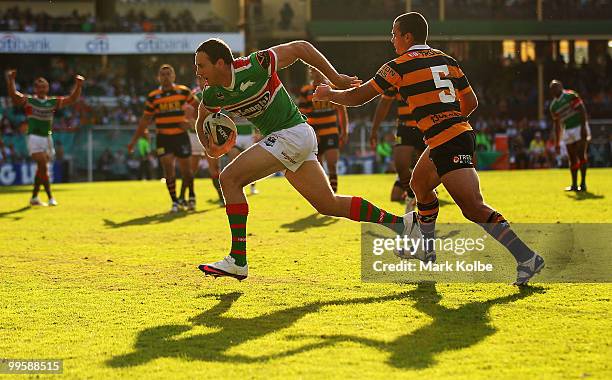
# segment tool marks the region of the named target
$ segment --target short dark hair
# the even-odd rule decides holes
[[[424,16],[417,12],[408,12],[410,13],[405,13],[397,17],[393,22],[398,24],[400,32],[403,35],[410,32],[413,36],[415,43],[422,44],[426,42],[428,35],[428,24]]]
[[[207,40],[200,44],[198,48],[196,49],[196,53],[203,52],[207,54],[213,64],[215,64],[221,58],[226,64],[230,64],[233,62],[234,58],[230,48],[225,42],[216,38],[212,38]]]

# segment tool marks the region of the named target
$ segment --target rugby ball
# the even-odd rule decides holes
[[[217,145],[223,145],[230,137],[232,131],[236,133],[236,126],[232,119],[224,114],[220,113],[213,113],[208,115],[204,121],[204,125],[203,125],[205,133],[211,136],[213,141]]]

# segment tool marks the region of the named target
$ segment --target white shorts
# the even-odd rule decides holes
[[[250,146],[254,145],[253,139],[253,135],[249,134],[250,135],[242,135],[238,134],[236,138],[236,142],[235,147],[242,151],[247,150]]]
[[[30,155],[37,153],[45,152],[51,157],[53,157],[55,153],[54,148],[52,137],[50,135],[46,137],[30,134],[28,137],[27,142],[28,150]]]
[[[581,140],[581,127],[577,127],[569,129],[564,129],[563,132],[563,141],[564,141],[566,145],[572,144]],[[586,126],[587,134],[587,141],[591,141],[591,133],[589,125],[588,126],[588,122]]]
[[[189,135],[191,147],[191,155],[197,156],[201,156],[205,154],[205,152],[204,148],[201,144],[196,133],[194,132],[188,132]]]
[[[317,161],[317,139],[314,131],[312,127],[306,123],[302,123],[293,127],[272,133],[265,137],[257,144],[273,155],[289,170],[293,172],[299,169],[302,163],[306,161]]]

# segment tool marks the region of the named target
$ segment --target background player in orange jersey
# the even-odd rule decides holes
[[[406,212],[413,210],[416,204],[415,194],[409,186],[413,170],[418,158],[426,148],[423,138],[423,134],[418,128],[416,121],[410,112],[408,105],[394,89],[383,94],[378,104],[373,118],[370,142],[373,150],[378,143],[378,129],[388,113],[394,100],[396,100],[397,106],[397,120],[396,143],[393,149],[393,158],[398,177],[392,188],[391,201],[406,201]],[[405,193],[405,200],[403,196]]]
[[[155,120],[157,132],[156,145],[156,150],[163,170],[167,188],[172,201],[171,212],[178,212],[180,205],[179,200],[176,195],[176,186],[175,163],[178,162],[184,184],[189,190],[189,209],[195,209],[195,194],[193,186],[193,173],[190,165],[191,145],[187,131],[190,125],[186,117],[183,107],[185,103],[190,103],[195,107],[197,103],[188,87],[174,83],[176,77],[174,68],[170,65],[164,64],[159,69],[158,78],[161,87],[150,92],[145,103],[145,109],[137,129],[128,145],[128,151],[132,152],[137,139],[142,135],[150,123]]]
[[[442,183],[467,218],[481,226],[512,253],[518,263],[516,285],[524,285],[545,266],[543,258],[531,250],[512,230],[502,215],[484,203],[477,174],[472,161],[475,149],[475,135],[466,118],[477,108],[477,98],[466,77],[455,60],[441,51],[427,46],[428,24],[424,17],[415,11],[398,16],[394,21],[391,39],[398,57],[382,66],[373,79],[357,87],[347,90],[334,90],[326,85],[319,86],[314,95],[314,100],[327,100],[340,104],[352,106],[360,105],[389,90],[396,89],[408,105],[426,139],[427,147],[415,167],[410,185],[416,195],[418,211],[416,220],[423,235],[430,243],[418,258],[424,261],[435,261],[434,241],[435,225],[439,207],[435,188]]]
[[[348,138],[348,114],[345,106],[324,102],[313,101],[312,96],[317,85],[325,83],[330,84],[329,80],[316,68],[310,67],[310,71],[311,82],[301,88],[299,99],[299,108],[302,113],[307,116],[307,121],[314,129],[316,133],[318,145],[318,160],[322,163],[324,159],[327,164],[327,172],[331,188],[335,193],[338,189],[337,168],[336,168],[340,153],[339,148],[347,142]]]

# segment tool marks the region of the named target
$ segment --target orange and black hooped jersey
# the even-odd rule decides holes
[[[299,108],[300,112],[307,116],[307,123],[313,127],[318,136],[330,135],[339,133],[337,109],[335,105],[328,101],[313,101],[312,98],[316,87],[312,84],[307,84],[300,89]]]
[[[404,101],[397,91],[394,87],[392,90],[387,90],[382,96],[386,98],[392,98],[396,100],[397,106],[397,129],[404,127],[413,128],[418,128],[417,122],[410,111],[408,104]]]
[[[378,92],[382,94],[389,89],[396,88],[402,99],[408,104],[410,112],[416,120],[419,128],[424,134],[426,143],[430,148],[434,148],[448,141],[464,132],[472,129],[467,120],[461,113],[460,99],[463,95],[472,91],[468,81],[455,59],[438,50],[433,49],[426,45],[416,45],[400,56],[382,66],[370,82]]]
[[[184,103],[188,103],[197,108],[197,103],[189,88],[183,85],[178,85],[174,84],[172,89],[167,91],[162,89],[161,87],[149,93],[146,100],[144,114],[154,116],[157,133],[164,134],[178,134],[186,132],[180,125],[187,120],[183,108]]]

